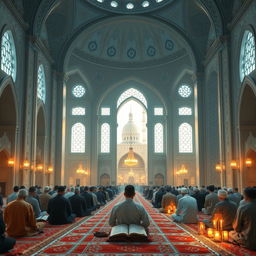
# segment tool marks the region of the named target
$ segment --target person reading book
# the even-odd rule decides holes
[[[150,223],[149,220],[147,213],[143,207],[143,206],[139,204],[134,202],[133,199],[135,195],[135,189],[133,185],[126,185],[124,195],[126,200],[114,206],[111,212],[111,215],[109,221],[109,225],[112,227],[119,226],[119,224],[122,230],[127,229],[123,232],[127,234],[131,233],[131,228],[134,232],[134,227],[135,227],[137,234],[143,228],[144,232],[148,233],[148,227]],[[114,228],[113,231],[118,229],[119,228]],[[133,224],[136,226],[131,226]],[[122,229],[121,226],[124,228]]]

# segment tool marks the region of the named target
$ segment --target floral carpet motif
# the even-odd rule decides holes
[[[150,217],[150,225],[149,229],[150,233],[150,242],[144,243],[113,243],[107,242],[107,238],[97,238],[92,234],[96,231],[110,231],[110,227],[108,224],[109,215],[114,205],[124,199],[123,195],[119,195],[115,200],[96,213],[95,215],[83,221],[77,226],[59,237],[32,255],[42,256],[49,255],[67,255],[72,256],[85,255],[89,256],[93,255],[112,256],[116,255],[129,256],[135,255],[139,256],[146,255],[151,256],[162,255],[189,256],[193,255],[198,256],[207,256],[220,255],[211,249],[187,232],[187,231],[171,221],[168,217],[163,214],[158,213],[148,202],[139,195],[136,196],[135,200],[143,205],[147,211]]]

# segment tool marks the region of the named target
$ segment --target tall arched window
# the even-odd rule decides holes
[[[17,63],[16,60],[16,51],[14,41],[12,34],[13,33],[9,30],[3,34],[1,42],[1,69],[8,75],[12,76],[12,77],[15,82],[16,78]]]
[[[184,123],[179,126],[179,153],[192,153],[193,151],[193,142],[192,127],[191,125],[187,123]]]
[[[242,81],[246,75],[249,75],[255,68],[255,61],[256,63],[255,54],[255,39],[251,31],[246,30],[244,33],[240,51],[240,80]]]
[[[103,123],[101,126],[101,153],[109,153],[110,151],[110,125],[107,123]]]
[[[164,149],[164,144],[163,140],[164,142],[163,129],[163,125],[161,123],[157,123],[156,125],[155,123],[154,130],[154,152],[157,153],[163,153]]]
[[[121,94],[117,102],[117,108],[127,99],[131,97],[133,97],[137,99],[142,102],[145,106],[147,109],[147,101],[142,93],[136,89],[132,88],[131,88],[127,90]]]
[[[45,104],[46,94],[46,88],[45,83],[46,85],[45,78],[45,74],[43,65],[41,64],[38,69],[37,86],[37,97],[43,101]]]
[[[85,151],[85,126],[81,123],[77,123],[73,125],[71,129],[71,153],[84,153]]]

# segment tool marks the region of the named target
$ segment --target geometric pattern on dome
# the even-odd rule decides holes
[[[86,93],[86,89],[81,85],[77,85],[72,89],[72,93],[74,97],[79,98],[83,97],[85,94]]]
[[[192,127],[191,125],[187,123],[184,123],[180,125],[178,130],[179,138],[179,153],[192,153],[193,151],[193,142]]]
[[[255,39],[251,31],[246,30],[244,33],[240,51],[240,78],[241,82],[243,81],[244,77],[248,75],[255,69],[256,61],[255,50],[256,52],[255,43]]]
[[[109,153],[110,151],[110,125],[107,123],[103,123],[101,126],[101,153]]]
[[[190,86],[186,85],[181,85],[178,90],[179,95],[184,98],[187,98],[191,95],[192,91]]]
[[[14,82],[16,79],[16,72],[17,66],[16,57],[16,53],[14,41],[12,34],[10,30],[8,30],[3,34],[1,42],[1,68],[7,75],[12,76]]]
[[[163,153],[164,147],[164,142],[163,125],[161,123],[157,123],[156,125],[155,123],[154,130],[154,152],[157,153]]]
[[[144,104],[144,105],[147,109],[147,101],[142,93],[136,89],[132,88],[129,89],[122,93],[118,99],[117,104],[117,108],[127,99],[131,97],[133,97],[137,99]]]
[[[37,97],[45,103],[46,95],[46,87],[45,74],[43,65],[41,64],[38,69],[37,86]]]
[[[113,12],[111,13],[128,14],[133,14],[144,13],[154,11],[166,5],[171,3],[176,0],[86,0],[89,2],[95,6],[96,6],[106,11]]]
[[[80,58],[88,59],[94,63],[98,63],[103,60],[103,64],[111,65],[115,65],[137,63],[142,63],[145,65],[156,65],[156,60],[160,61],[162,60],[166,62],[172,61],[186,54],[185,46],[182,44],[182,40],[176,40],[178,34],[171,28],[165,24],[150,18],[141,17],[127,16],[117,17],[112,17],[107,19],[93,24],[81,33],[74,42],[74,55]]]

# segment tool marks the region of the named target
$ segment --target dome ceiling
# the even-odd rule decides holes
[[[126,63],[146,63],[154,65],[156,60],[167,61],[175,60],[186,53],[185,49],[181,45],[182,40],[177,40],[177,33],[168,26],[155,20],[133,16],[124,16],[126,17],[111,18],[98,23],[89,27],[81,34],[77,38],[72,48],[75,48],[74,53],[77,57],[82,58],[98,63],[101,61],[108,61],[109,64],[116,65]]]
[[[157,10],[158,9],[176,0],[86,0],[89,2],[93,5],[107,11],[122,14],[133,14],[144,13]]]

